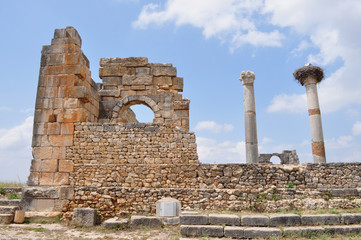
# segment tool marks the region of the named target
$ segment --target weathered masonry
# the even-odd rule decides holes
[[[155,211],[155,202],[164,197],[171,196],[181,201],[183,207],[248,209],[259,205],[260,198],[265,209],[272,210],[289,207],[291,202],[298,208],[326,207],[361,207],[361,163],[353,163],[274,165],[268,164],[270,156],[263,155],[262,164],[200,164],[198,160],[195,134],[189,131],[189,101],[180,94],[183,89],[183,78],[177,76],[177,69],[170,64],[149,63],[147,58],[142,57],[130,58],[101,58],[99,75],[103,83],[96,83],[92,80],[88,60],[81,50],[81,39],[77,31],[71,27],[56,29],[51,44],[43,47],[35,111],[33,137],[33,158],[27,187],[23,189],[23,203],[25,210],[40,211],[63,211],[68,214],[76,207],[90,207],[98,209],[103,217],[109,217],[124,212]],[[154,113],[153,123],[139,123],[130,107],[136,104],[142,104],[150,108]],[[297,163],[297,157],[291,152],[284,152],[280,157],[285,163]]]

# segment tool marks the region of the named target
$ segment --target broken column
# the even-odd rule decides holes
[[[254,84],[255,76],[253,72],[249,71],[243,71],[240,77],[240,81],[243,82],[244,105],[245,117],[245,128],[246,150],[246,163],[258,163],[258,150],[257,133],[256,116],[255,107]]]
[[[321,117],[317,89],[317,83],[321,82],[324,77],[323,71],[320,67],[311,65],[312,64],[306,64],[306,65],[296,70],[293,74],[296,80],[298,80],[301,85],[306,87],[306,91],[308,108],[310,123],[312,145],[313,163],[324,163],[326,162],[324,142]]]

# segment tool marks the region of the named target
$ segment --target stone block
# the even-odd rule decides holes
[[[41,171],[44,172],[56,172],[58,169],[58,160],[54,159],[50,160],[42,160],[41,165]]]
[[[59,172],[73,172],[74,170],[74,165],[72,160],[59,160]]]
[[[325,229],[322,227],[285,227],[283,230],[284,235],[287,236],[291,235],[296,236],[294,235],[305,237],[316,234],[324,233]]]
[[[344,213],[346,214],[341,214],[341,222],[344,224],[361,224],[361,213]]]
[[[54,173],[45,172],[41,172],[40,174],[39,181],[40,185],[44,185],[45,186],[49,185],[53,185]]]
[[[242,215],[241,218],[241,225],[244,226],[269,226],[269,221],[270,223],[269,217],[264,215],[260,215],[254,214],[256,215]]]
[[[209,214],[209,223],[212,225],[224,225],[222,224],[229,226],[240,226],[240,219],[237,215],[225,214]]]
[[[69,183],[69,173],[63,172],[56,172],[54,175],[53,185],[68,185]]]
[[[176,225],[180,224],[180,217],[164,217],[163,219],[163,223],[166,225]]]
[[[103,80],[103,84],[106,85],[116,85],[114,86],[120,85],[122,84],[121,77],[103,77],[102,80]]]
[[[180,215],[181,205],[180,201],[176,199],[172,198],[165,198],[158,200],[156,203],[156,216],[165,217],[173,217],[178,216]]]
[[[77,98],[68,98],[64,99],[64,108],[67,109],[74,109],[80,107],[80,100]]]
[[[65,159],[66,155],[66,148],[64,147],[52,147],[52,159]]]
[[[72,146],[73,144],[73,135],[50,135],[49,137],[49,141],[51,145],[52,146],[59,147]]]
[[[105,229],[123,229],[129,226],[129,220],[127,219],[120,219],[117,217],[114,218],[109,219],[105,221],[104,221],[103,225]]]
[[[244,227],[240,227],[226,226],[224,229],[224,236],[228,238],[244,238],[244,229],[245,229]]]
[[[116,64],[120,66],[137,67],[146,66],[148,63],[148,58],[146,57],[130,57],[128,58],[101,58],[100,61],[100,66],[103,67],[109,64]]]
[[[66,199],[68,200],[73,199],[74,195],[74,188],[72,187],[62,187],[60,188],[59,199]]]
[[[53,151],[52,147],[34,147],[33,149],[33,153],[34,159],[39,160],[47,159],[51,159],[52,157],[52,151]]]
[[[354,225],[350,226],[326,226],[324,227],[325,231],[325,233],[332,234],[349,234],[349,233],[353,234],[357,234],[361,232],[361,225]]]
[[[84,227],[88,227],[95,226],[97,223],[97,211],[96,209],[86,208],[75,208],[73,212],[72,222],[77,225]]]
[[[208,226],[200,225],[181,225],[180,228],[180,232],[182,237],[223,237],[224,235],[223,227],[221,226],[214,226],[206,225]]]
[[[60,123],[54,122],[50,122],[52,123],[48,123],[47,126],[47,134],[52,135],[56,135],[60,134]]]
[[[275,236],[280,236],[282,235],[282,231],[280,229],[276,228],[270,228],[254,227],[244,228],[244,238],[252,238],[250,239],[257,238],[269,238]]]
[[[11,214],[0,214],[0,224],[9,224],[11,223],[13,219],[13,215]]]
[[[316,215],[302,215],[301,217],[301,221],[303,225],[335,225],[340,224],[340,217],[339,215],[331,214],[320,214]]]
[[[132,216],[130,220],[130,226],[133,227],[143,226],[154,227],[158,227],[162,226],[162,223],[161,218],[156,217],[140,216]]]
[[[209,217],[206,215],[180,215],[180,224],[185,225],[207,225],[209,222]]]
[[[19,206],[0,206],[0,214],[14,214],[16,210],[19,210]]]
[[[24,187],[22,188],[22,192],[23,198],[36,198],[51,199],[55,199],[59,198],[59,189],[56,187],[52,187],[41,186],[37,187]]]
[[[122,84],[124,85],[128,85],[132,86],[135,85],[151,85],[153,81],[153,77],[152,76],[144,75],[137,76],[131,75],[124,75],[122,78]]]
[[[16,211],[15,212],[14,219],[14,223],[20,224],[24,223],[25,219],[25,211],[22,211],[18,210]]]
[[[39,199],[31,198],[27,198],[23,200],[22,205],[22,210],[29,211],[47,212],[51,212],[54,211],[55,201],[54,199]]]
[[[153,75],[156,76],[173,76],[175,77],[177,75],[177,71],[175,67],[153,67],[152,70]]]
[[[275,214],[270,216],[270,226],[292,226],[301,225],[301,218],[299,215],[293,214]]]

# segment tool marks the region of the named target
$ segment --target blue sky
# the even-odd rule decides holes
[[[49,45],[55,29],[74,25],[83,39],[82,49],[91,62],[92,78],[98,83],[99,59],[103,57],[118,57],[145,56],[152,62],[172,63],[177,68],[178,76],[184,77],[184,96],[190,99],[190,124],[197,137],[198,151],[201,162],[210,163],[245,163],[243,98],[242,85],[238,79],[241,71],[250,70],[256,74],[255,88],[259,149],[259,153],[271,153],[296,148],[301,162],[312,162],[309,122],[304,88],[295,82],[292,72],[307,62],[320,66],[325,70],[326,79],[318,86],[326,148],[327,161],[361,161],[361,84],[359,71],[361,64],[361,17],[361,2],[357,0],[292,0],[163,0],[137,1],[127,0],[29,1],[14,1],[0,1],[0,25],[1,29],[0,48],[0,82],[0,180],[26,182],[31,160],[31,147],[32,123],[42,45]],[[136,113],[139,118],[147,113],[141,111]]]

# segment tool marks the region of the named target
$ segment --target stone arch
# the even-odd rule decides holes
[[[151,98],[147,96],[143,95],[132,95],[125,97],[116,104],[113,109],[112,114],[112,120],[119,119],[120,121],[124,121],[125,120],[121,118],[127,110],[128,111],[131,106],[135,105],[140,104],[144,105],[148,107],[152,110],[154,114],[154,118],[153,122],[154,122],[156,118],[160,116],[160,110],[157,103]]]

